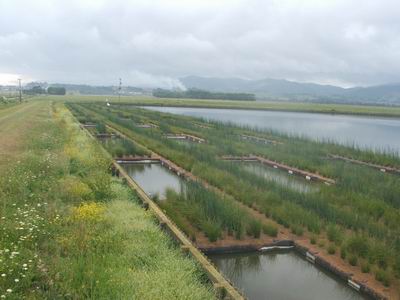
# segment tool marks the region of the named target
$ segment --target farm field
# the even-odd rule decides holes
[[[182,172],[187,172],[195,180],[189,181],[181,192],[166,190],[166,200],[154,199],[186,234],[200,247],[210,249],[223,246],[248,245],[261,245],[269,239],[290,239],[313,250],[335,265],[353,274],[358,281],[367,282],[370,287],[382,294],[394,299],[399,296],[400,256],[400,205],[399,200],[400,176],[369,167],[331,158],[332,154],[400,169],[400,158],[393,153],[380,154],[370,151],[351,148],[332,143],[323,143],[291,137],[266,130],[257,130],[187,117],[168,114],[115,104],[108,107],[103,103],[88,103],[80,102],[66,104],[81,122],[92,122],[97,125],[93,132],[118,132],[131,139],[131,146],[126,142],[107,150],[119,157],[160,155],[180,167]],[[269,168],[285,165],[294,170],[302,170],[308,174],[304,181],[315,189],[294,189],[288,184],[255,173],[244,167],[241,161],[260,157],[276,163]],[[183,135],[198,137],[205,142],[182,143],[167,137]],[[319,175],[332,180],[326,183],[318,179]],[[288,178],[300,175],[287,172]],[[153,124],[146,127],[138,125]]]
[[[86,134],[63,104],[45,101],[34,101],[0,109],[0,200],[0,221],[1,225],[0,244],[0,297],[7,299],[112,299],[214,299],[216,294],[204,273],[195,261],[182,253],[168,235],[156,224],[153,216],[141,208],[135,194],[119,179],[112,177],[109,168],[113,158],[99,145]]]
[[[107,98],[112,103],[134,104],[139,106],[143,105],[187,107],[210,108],[252,109],[257,110],[286,111],[292,111],[318,113],[335,114],[348,114],[373,116],[396,117],[400,117],[400,107],[396,106],[383,106],[330,104],[291,102],[255,101],[240,101],[218,100],[181,99],[174,99],[176,98],[166,99],[156,98],[148,96],[121,96],[120,99],[116,96],[94,96],[68,95],[67,99],[63,96],[49,96],[51,99],[70,102],[100,102],[104,103]]]

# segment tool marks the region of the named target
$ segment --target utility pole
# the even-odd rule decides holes
[[[22,90],[21,83],[21,79],[18,79],[19,83],[19,101],[22,102]]]
[[[122,84],[122,80],[123,79],[119,78],[119,82],[118,95],[118,100],[120,101],[121,94]]]

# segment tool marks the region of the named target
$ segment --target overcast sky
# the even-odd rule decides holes
[[[264,78],[283,78],[291,80],[334,84],[343,86],[380,84],[390,82],[400,82],[400,4],[398,0],[194,0],[95,0],[91,1],[77,0],[30,1],[0,0],[0,83],[14,83],[17,78],[55,82],[116,85],[120,76],[125,85],[168,87],[179,84],[176,79],[181,76],[193,75],[257,79]]]

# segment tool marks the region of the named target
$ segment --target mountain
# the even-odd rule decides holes
[[[323,85],[311,83],[301,83],[292,81],[276,79],[271,79],[251,80],[236,78],[220,78],[210,77],[188,76],[179,79],[186,88],[194,88],[218,92],[229,92],[252,93],[256,95],[258,100],[289,100],[326,102],[349,103],[360,103],[377,104],[400,105],[400,84],[390,84],[377,86],[367,87],[344,88],[330,85]]]

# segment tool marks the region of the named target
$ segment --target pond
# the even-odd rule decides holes
[[[202,108],[166,107],[162,107],[144,106],[144,108],[156,111],[196,117],[215,121],[230,122],[239,125],[246,125],[256,128],[269,129],[292,135],[302,136],[316,140],[332,141],[351,146],[355,145],[363,148],[367,148],[380,151],[391,151],[400,152],[400,119],[377,117],[370,117],[347,115],[335,115],[315,113],[271,111],[226,109]]]
[[[236,162],[240,164],[241,168],[251,173],[270,181],[273,181],[284,186],[286,186],[294,190],[305,193],[318,190],[316,183],[308,181],[305,179],[295,175],[291,175],[287,172],[282,170],[273,168],[260,163],[261,162]]]
[[[344,282],[323,271],[314,265],[310,263],[292,251],[288,252],[279,251],[264,253],[259,252],[240,254],[226,254],[210,255],[209,257],[223,274],[229,279],[251,300],[259,300],[263,299],[274,300],[355,300],[367,299],[352,289]]]
[[[136,181],[147,194],[148,196],[153,197],[157,196],[159,200],[166,200],[166,191],[168,188],[172,189],[177,192],[180,192],[183,187],[184,187],[185,181],[174,173],[163,166],[159,163],[134,163],[130,164],[122,164],[123,168],[126,170],[130,177]]]

